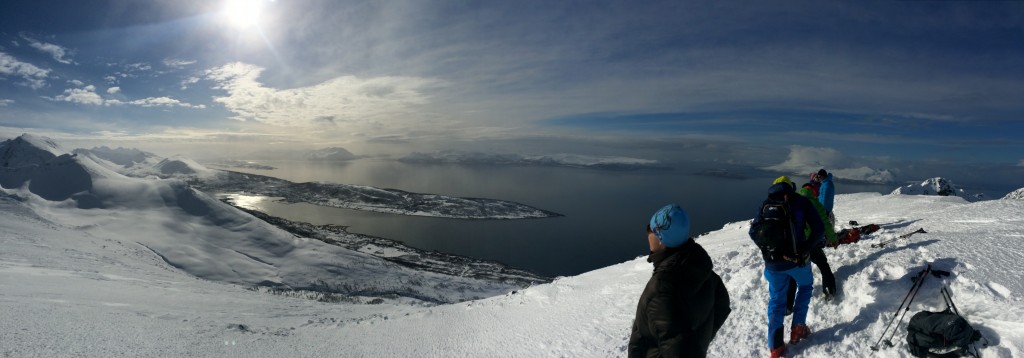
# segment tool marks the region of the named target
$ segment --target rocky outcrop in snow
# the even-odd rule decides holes
[[[1024,188],[1020,188],[1008,194],[1001,199],[1009,199],[1024,200]]]
[[[919,184],[912,184],[900,187],[892,191],[890,194],[913,195],[957,196],[969,201],[976,201],[984,199],[984,194],[971,195],[964,190],[958,187],[951,181],[941,177],[936,177],[925,180]]]

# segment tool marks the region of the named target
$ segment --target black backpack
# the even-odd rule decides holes
[[[765,260],[784,260],[799,263],[805,262],[807,257],[807,251],[802,242],[797,243],[797,236],[794,227],[788,198],[784,196],[780,199],[770,197],[762,203],[759,220],[754,231],[753,241],[760,249]]]
[[[959,357],[969,354],[967,346],[981,338],[980,332],[972,328],[964,318],[947,309],[941,312],[922,311],[916,314],[909,320],[907,340],[909,352],[916,357]],[[943,353],[933,353],[932,349],[947,352]]]

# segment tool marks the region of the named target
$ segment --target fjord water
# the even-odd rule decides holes
[[[755,212],[774,176],[740,179],[693,175],[691,169],[618,171],[579,168],[441,165],[412,164],[380,159],[363,159],[348,162],[260,162],[278,168],[274,170],[236,170],[298,182],[315,181],[362,185],[424,193],[509,200],[560,213],[563,217],[516,220],[471,220],[408,216],[324,207],[308,204],[288,204],[266,200],[249,204],[273,216],[321,225],[328,224],[348,226],[348,231],[400,241],[412,247],[496,261],[549,276],[568,276],[615,264],[647,254],[645,226],[651,214],[668,203],[678,203],[690,214],[692,235],[719,229],[726,223],[750,219]],[[892,190],[893,186],[856,185],[837,182],[838,193]]]

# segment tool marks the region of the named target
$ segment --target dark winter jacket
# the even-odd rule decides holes
[[[800,246],[805,248],[824,247],[824,225],[812,203],[806,198],[794,192],[793,187],[786,183],[778,183],[769,188],[769,197],[777,199],[785,197],[789,207],[793,228],[810,228],[809,234],[805,234],[805,230],[793,230],[793,234]],[[801,264],[785,260],[776,260],[765,257],[766,269],[774,271],[782,271],[794,268]],[[753,241],[756,235],[757,229],[762,219],[761,214],[761,208],[760,205],[748,233]]]
[[[821,185],[818,196],[819,201],[825,209],[827,213],[833,213],[834,193],[835,189],[834,186],[832,173],[829,173],[826,178],[822,179]]]
[[[628,347],[628,357],[705,357],[710,343],[730,313],[728,292],[721,279],[713,270],[713,265],[706,251],[698,244],[691,240],[677,248],[670,248],[651,254],[647,260],[655,265],[654,272],[640,297]]]

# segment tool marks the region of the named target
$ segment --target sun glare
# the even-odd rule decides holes
[[[263,0],[227,0],[222,10],[222,13],[229,23],[240,28],[246,28],[254,26],[258,23],[261,13]]]

